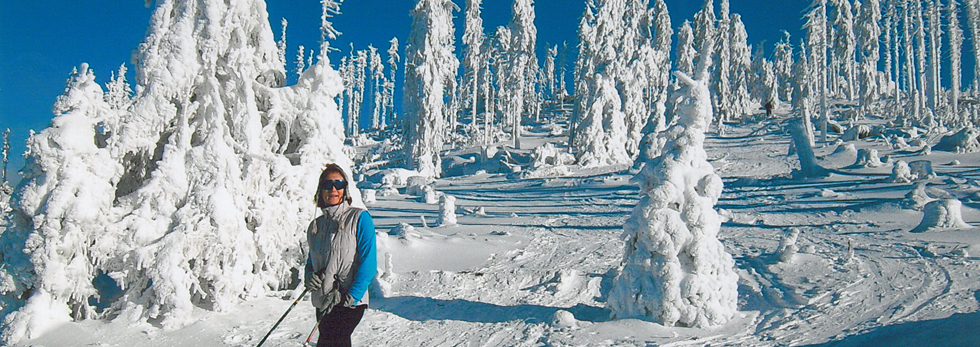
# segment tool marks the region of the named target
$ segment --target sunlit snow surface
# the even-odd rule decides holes
[[[624,167],[582,168],[570,165],[566,177],[521,179],[519,174],[482,173],[438,179],[434,190],[456,197],[458,226],[438,227],[439,207],[407,194],[380,196],[369,206],[378,228],[380,265],[390,253],[394,272],[388,298],[372,298],[370,308],[354,334],[354,343],[363,346],[444,346],[467,345],[510,346],[699,346],[703,345],[970,346],[980,345],[978,303],[980,287],[980,232],[977,227],[910,233],[922,221],[922,212],[901,207],[915,183],[890,183],[892,164],[875,167],[854,166],[856,151],[833,154],[837,145],[815,147],[821,165],[835,171],[826,179],[796,180],[787,178],[798,163],[786,153],[790,140],[775,121],[731,126],[722,140],[709,133],[706,144],[709,160],[726,185],[716,208],[725,219],[719,237],[734,259],[739,279],[739,313],[726,325],[707,329],[673,328],[638,319],[611,320],[604,301],[615,269],[623,259],[622,226],[636,204],[639,192]],[[110,321],[70,322],[36,339],[23,341],[16,346],[173,346],[177,345],[254,346],[288,307],[297,290],[244,300],[229,312],[217,313],[196,308],[193,315],[197,321],[177,331]],[[975,155],[934,151],[926,156],[916,154],[916,148],[894,149],[883,141],[872,139],[849,142],[907,162],[930,159],[937,176],[925,181],[929,189],[940,188],[962,201],[963,221],[975,226],[980,222],[980,161]],[[313,327],[312,305],[304,299],[266,342],[266,346],[299,346]],[[794,226],[802,231],[795,243],[799,250],[791,263],[780,262],[777,247]],[[524,144],[530,147],[565,139],[546,136],[548,129],[534,126]],[[409,223],[415,232],[388,235],[399,223]],[[421,215],[430,227],[422,227]]]

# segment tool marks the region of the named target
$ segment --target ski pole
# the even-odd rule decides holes
[[[312,338],[318,329],[319,323],[319,321],[317,321],[314,327],[305,342],[304,346],[309,346],[311,343]]]
[[[262,339],[255,347],[261,347],[265,341],[284,319],[288,314],[298,303],[305,295],[309,290],[309,288],[305,288],[304,290],[297,298],[289,307],[279,320],[276,322],[272,328]]]

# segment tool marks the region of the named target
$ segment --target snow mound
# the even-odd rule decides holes
[[[927,203],[923,209],[923,218],[919,225],[910,232],[922,232],[946,229],[955,229],[970,228],[971,226],[963,220],[961,209],[963,204],[958,200],[953,198],[944,198]]]
[[[980,151],[980,141],[978,141],[978,137],[980,137],[980,130],[972,127],[966,127],[955,133],[943,136],[940,140],[932,149],[950,152],[965,153],[972,153]]]
[[[872,148],[873,149],[862,149],[858,150],[857,157],[854,166],[862,166],[871,168],[876,167],[882,166],[883,164],[881,161],[877,150]]]
[[[896,183],[909,183],[916,179],[916,177],[912,175],[909,165],[903,160],[898,160],[893,164],[892,173],[888,180],[889,182]]]

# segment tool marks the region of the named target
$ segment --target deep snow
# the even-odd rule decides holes
[[[915,183],[891,183],[892,163],[869,167],[855,165],[856,151],[836,152],[837,145],[816,145],[817,163],[833,172],[824,179],[792,179],[790,174],[798,165],[795,156],[787,153],[791,140],[780,119],[749,125],[730,124],[722,139],[710,133],[705,144],[710,162],[726,187],[716,207],[725,220],[718,237],[734,259],[739,278],[738,315],[724,326],[704,329],[669,327],[638,319],[613,320],[605,306],[606,294],[623,256],[622,227],[638,200],[639,191],[626,167],[583,168],[570,165],[564,177],[522,178],[517,174],[479,173],[436,180],[432,188],[456,198],[457,225],[439,227],[440,207],[409,194],[379,195],[368,205],[379,230],[379,265],[391,254],[390,287],[385,298],[371,298],[372,305],[353,336],[356,345],[443,346],[468,345],[491,346],[700,346],[705,345],[980,346],[980,235],[980,161],[975,154],[934,151],[924,154],[916,148],[895,149],[881,137],[850,141],[858,149],[875,149],[888,160],[930,160],[936,175],[924,181],[929,190],[943,189],[962,203],[962,217],[971,227],[911,232],[924,217],[905,200]],[[242,301],[224,313],[194,308],[195,323],[178,330],[165,330],[152,321],[143,325],[93,320],[67,323],[36,339],[22,341],[15,346],[150,346],[203,345],[254,346],[291,303],[299,291],[286,291]],[[270,338],[265,346],[300,346],[313,326],[313,313],[308,298],[303,300]],[[563,140],[542,127],[528,127],[525,148]],[[794,227],[801,231],[795,243],[799,251],[790,262],[781,262],[778,247]],[[387,235],[401,223],[410,224],[398,235]]]

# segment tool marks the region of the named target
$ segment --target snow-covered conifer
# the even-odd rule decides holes
[[[480,77],[485,58],[482,50],[485,38],[483,20],[481,15],[482,7],[482,0],[467,0],[464,29],[462,40],[464,47],[464,68],[463,77],[466,81],[462,84],[469,96],[468,106],[474,125],[476,122],[478,110],[477,103],[479,97]]]
[[[234,308],[241,298],[288,288],[303,265],[302,231],[317,209],[310,202],[323,163],[332,162],[349,167],[352,163],[343,152],[343,124],[333,99],[341,90],[340,78],[325,56],[327,43],[322,43],[318,59],[293,86],[285,87],[285,70],[264,7],[256,1],[188,1],[166,0],[157,2],[146,37],[135,55],[136,93],[121,122],[104,120],[115,115],[103,98],[103,92],[87,69],[80,69],[65,96],[58,101],[52,126],[29,138],[30,157],[22,172],[26,173],[16,197],[11,227],[0,236],[0,250],[5,265],[0,273],[2,344],[16,344],[21,338],[37,336],[56,322],[99,315],[89,300],[103,293],[92,282],[96,275],[122,288],[119,297],[102,296],[113,315],[130,322],[153,320],[171,329],[193,321],[192,312],[198,306],[220,311]],[[99,120],[110,127],[101,134],[97,132]],[[109,135],[101,149],[93,139]],[[350,189],[356,204],[361,203],[356,188]]]
[[[856,74],[856,49],[857,43],[854,30],[854,16],[851,4],[851,0],[831,0],[834,8],[832,19],[832,23],[834,36],[832,46],[833,48],[831,60],[831,64],[836,70],[834,75],[839,76],[842,81],[833,81],[833,90],[842,90],[844,97],[849,100],[856,99],[857,94],[855,86]]]
[[[678,33],[677,54],[676,52],[677,61],[676,66],[677,70],[689,75],[693,75],[695,66],[695,59],[698,53],[694,45],[694,33],[689,21],[685,20],[682,25]]]
[[[947,11],[950,52],[950,106],[952,111],[952,115],[955,121],[959,121],[959,103],[962,75],[962,61],[963,31],[960,27],[959,18],[959,9],[958,4],[959,0],[950,0],[948,6]]]
[[[377,49],[373,45],[369,45],[368,55],[369,69],[371,76],[373,94],[372,98],[373,102],[371,129],[383,129],[383,116],[385,111],[385,107],[383,93],[383,88],[385,76],[384,71],[384,65]]]
[[[387,108],[391,114],[384,116],[389,120],[383,123],[385,124],[394,124],[397,117],[397,113],[394,107],[394,92],[397,71],[398,69],[398,63],[400,59],[399,52],[399,42],[396,36],[389,41],[390,45],[388,51],[389,78],[390,84],[386,86],[387,100],[388,105]]]
[[[546,57],[543,72],[544,72],[543,79],[543,86],[546,96],[550,99],[555,98],[558,93],[556,93],[556,62],[558,54],[558,45],[548,46],[546,52]]]
[[[406,66],[404,87],[406,152],[409,168],[415,170],[428,177],[441,177],[441,167],[440,152],[444,144],[446,122],[448,115],[444,114],[447,89],[455,80],[459,62],[455,55],[453,15],[453,11],[458,11],[458,7],[449,0],[418,0],[411,14],[413,18],[412,29],[405,51]]]
[[[786,102],[793,102],[793,67],[794,63],[793,54],[793,48],[790,42],[790,33],[783,31],[784,35],[783,39],[775,44],[773,53],[774,59],[774,71],[779,84],[778,93],[779,100]]]
[[[806,54],[811,65],[810,69],[814,83],[811,85],[812,95],[819,98],[821,142],[827,142],[827,125],[829,121],[828,90],[828,58],[827,53],[829,45],[828,39],[827,0],[813,0],[810,9],[805,15],[807,19],[804,25],[807,33],[807,46],[811,50]]]
[[[641,199],[624,226],[625,251],[623,265],[614,281],[606,302],[615,317],[647,317],[668,326],[708,327],[724,324],[736,315],[738,296],[738,276],[734,271],[734,261],[717,237],[722,222],[714,208],[723,190],[723,182],[708,162],[703,143],[713,115],[707,81],[696,81],[679,72],[675,72],[681,86],[680,91],[670,98],[676,102],[672,110],[677,123],[662,134],[666,141],[663,154],[649,162],[634,179],[640,183]]]
[[[508,83],[504,83],[504,88],[512,88],[511,97],[507,102],[511,104],[507,109],[509,112],[506,116],[510,121],[512,128],[512,136],[515,148],[520,148],[520,142],[522,118],[526,111],[534,109],[539,106],[533,104],[531,99],[535,93],[537,80],[536,75],[539,68],[535,52],[536,46],[537,29],[534,23],[535,11],[532,0],[514,0],[512,8],[512,17],[509,27],[511,38],[510,71],[511,79]]]
[[[878,66],[880,59],[880,42],[882,31],[880,25],[882,15],[879,0],[867,0],[863,3],[857,1],[855,7],[858,12],[858,16],[855,28],[855,33],[859,55],[861,59],[860,63],[858,87],[863,113],[868,114],[870,105],[880,96],[880,87],[878,79]]]
[[[129,84],[126,80],[127,69],[125,64],[121,64],[117,72],[112,75],[109,83],[106,84],[106,92],[104,97],[109,106],[114,110],[124,110],[130,105],[131,97],[133,92]]]
[[[940,74],[941,66],[942,28],[940,9],[940,5],[938,0],[927,0],[925,10],[925,14],[928,24],[928,40],[929,44],[928,51],[928,94],[929,106],[933,113],[938,112],[942,90],[942,83]]]

